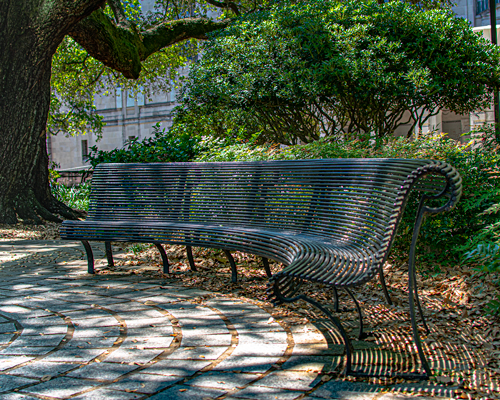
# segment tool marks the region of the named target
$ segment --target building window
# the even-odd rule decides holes
[[[81,143],[82,158],[82,162],[85,163],[88,161],[89,152],[88,151],[88,141],[86,140],[82,140]]]
[[[126,106],[129,107],[134,107],[135,105],[135,97],[132,91],[127,91],[127,102]]]
[[[116,103],[116,107],[117,109],[121,109],[122,107],[122,90],[119,86],[118,88],[117,86],[115,94]]]

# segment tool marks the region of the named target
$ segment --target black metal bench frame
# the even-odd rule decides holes
[[[89,241],[104,241],[109,265],[114,265],[110,241],[153,243],[160,251],[165,273],[169,272],[168,258],[161,244],[178,244],[186,246],[190,268],[196,270],[191,247],[206,247],[223,249],[230,262],[233,282],[237,279],[236,265],[230,251],[241,251],[261,256],[269,279],[268,297],[275,304],[304,300],[322,311],[339,330],[346,348],[345,374],[366,375],[360,371],[353,370],[352,361],[353,350],[351,342],[339,319],[316,301],[298,292],[303,281],[321,282],[333,286],[335,311],[339,311],[337,289],[345,289],[354,302],[359,318],[359,339],[364,337],[361,308],[350,288],[364,284],[378,275],[387,301],[391,303],[383,275],[382,268],[387,258],[406,204],[412,191],[421,194],[409,254],[409,303],[413,337],[424,374],[417,371],[397,375],[410,378],[425,379],[431,375],[431,370],[424,354],[416,321],[416,307],[428,334],[416,287],[415,250],[421,226],[425,216],[451,210],[461,196],[461,177],[452,166],[444,162],[429,160],[381,159],[330,159],[233,163],[101,164],[94,170],[89,213],[87,221],[65,221],[61,229],[62,239],[81,240],[87,253],[89,273],[94,273],[94,261]],[[272,276],[267,258],[283,263],[284,268]],[[440,206],[430,207],[429,201],[443,198]]]

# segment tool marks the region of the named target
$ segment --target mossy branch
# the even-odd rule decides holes
[[[122,73],[126,78],[138,79],[142,67],[141,63],[149,56],[163,48],[191,38],[206,39],[208,33],[225,27],[230,21],[214,21],[203,18],[190,18],[166,22],[144,32],[139,32],[132,23],[129,28],[117,25],[101,10],[97,10],[72,28],[68,34],[88,51],[91,56],[102,62],[107,66]]]

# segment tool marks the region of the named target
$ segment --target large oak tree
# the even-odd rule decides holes
[[[0,0],[0,223],[16,223],[19,219],[39,223],[42,219],[59,221],[57,214],[66,218],[77,218],[78,213],[56,200],[51,194],[48,177],[48,158],[46,144],[46,126],[51,97],[51,65],[54,54],[67,35],[85,49],[89,55],[127,78],[137,79],[141,73],[142,63],[151,55],[165,48],[190,39],[205,39],[208,32],[227,26],[227,20],[217,20],[201,17],[186,18],[186,13],[182,11],[194,6],[187,1],[172,2],[158,0],[165,10],[170,10],[169,18],[139,26],[126,17],[121,0]],[[207,4],[225,9],[227,15],[236,15],[239,11],[232,2],[209,0]],[[170,18],[179,9],[180,18]]]

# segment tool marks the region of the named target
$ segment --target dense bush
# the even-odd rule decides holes
[[[192,67],[184,89],[184,114],[192,114],[191,123],[199,123],[201,130],[211,128],[214,135],[259,134],[262,141],[287,144],[296,143],[298,138],[305,143],[315,141],[322,135],[354,139],[380,137],[392,133],[398,125],[415,122],[421,125],[428,116],[444,107],[460,114],[489,106],[491,89],[500,85],[500,50],[473,32],[468,22],[443,9],[423,11],[418,7],[401,1],[378,2],[373,0],[363,1],[311,0],[306,2],[280,1],[271,7],[241,17],[225,29],[213,34],[205,46],[203,58]]]
[[[457,206],[452,212],[440,214],[426,219],[422,228],[419,243],[419,257],[440,262],[459,262],[464,252],[471,249],[471,245],[476,245],[483,231],[499,221],[497,215],[485,211],[500,201],[500,173],[491,174],[498,169],[499,154],[488,148],[457,145],[453,140],[443,139],[439,136],[428,136],[412,141],[402,138],[388,140],[377,148],[367,146],[362,142],[339,143],[322,140],[310,144],[283,148],[276,146],[252,146],[240,144],[213,149],[200,155],[196,161],[244,161],[274,159],[350,158],[380,157],[385,158],[421,158],[447,160],[461,172],[464,186],[463,195]],[[401,249],[403,254],[407,255],[417,207],[416,197],[408,205],[399,229],[400,234],[395,244],[395,250]]]
[[[179,123],[175,128],[168,131],[162,130],[159,123],[154,126],[154,136],[140,141],[136,138],[128,142],[124,148],[109,151],[99,150],[96,146],[90,147],[91,151],[89,157],[90,164],[94,167],[101,163],[120,163],[143,162],[184,162],[189,161],[199,153],[203,149],[200,145],[201,139],[197,136],[192,136],[188,133],[182,130],[183,126]]]

